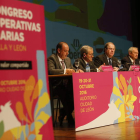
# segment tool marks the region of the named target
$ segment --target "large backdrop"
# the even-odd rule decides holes
[[[50,56],[51,54],[56,52],[55,48],[57,43],[61,41],[65,41],[69,44],[70,50],[69,57],[73,60],[79,57],[79,50],[82,45],[89,45],[93,47],[95,56],[103,53],[103,47],[106,42],[112,42],[116,45],[116,50],[115,57],[121,58],[127,54],[128,48],[132,46],[132,38],[131,19],[130,2],[127,0],[89,0],[23,0],[25,1],[42,5],[44,5],[45,9],[46,34],[47,46],[47,56]]]

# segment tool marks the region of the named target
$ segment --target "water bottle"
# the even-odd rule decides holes
[[[86,65],[86,72],[90,72],[90,67],[88,63]]]

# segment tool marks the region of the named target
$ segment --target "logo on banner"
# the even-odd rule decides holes
[[[72,43],[71,45],[75,51],[76,52],[71,52],[70,50],[69,55],[70,59],[76,59],[80,57],[80,53],[79,50],[82,46],[82,43],[81,45],[79,39],[74,39],[73,41],[73,45]]]
[[[81,45],[79,39],[74,39],[73,41],[73,45],[72,43],[71,45],[77,53],[78,49],[79,50],[82,45],[82,43]]]

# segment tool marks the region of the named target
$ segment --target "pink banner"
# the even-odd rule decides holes
[[[136,85],[134,91],[133,89],[132,93],[137,96],[137,100],[135,101],[134,105],[138,106],[135,108],[134,109],[133,113],[135,120],[140,118],[140,110],[139,112],[140,104],[140,72],[137,72],[135,71],[133,72],[135,76],[134,77],[133,81],[135,85]]]
[[[48,93],[48,85],[47,81],[48,77],[46,74],[47,69],[46,54],[45,30],[44,11],[44,7],[42,6],[19,1],[7,0],[1,0],[0,3],[0,53],[1,51],[0,60],[0,140],[6,140],[4,139],[13,140],[22,139],[47,140],[54,140],[53,133],[52,122],[50,104],[50,97]]]
[[[73,74],[74,97],[75,113],[75,123],[76,131],[103,126],[117,123],[127,121],[139,119],[140,113],[138,113],[139,99],[140,101],[139,92],[139,83],[140,81],[139,72],[113,72],[103,73],[105,72],[96,73],[92,72],[94,73],[86,73],[76,74],[78,73]]]

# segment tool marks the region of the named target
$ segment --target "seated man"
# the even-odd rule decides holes
[[[79,67],[78,68],[84,71],[85,73],[86,71],[86,65],[89,64],[90,70],[90,72],[95,72],[100,71],[101,67],[100,67],[98,70],[94,64],[93,59],[94,55],[93,54],[93,48],[87,45],[83,46],[82,47],[80,50],[81,58],[76,59],[79,61]],[[75,65],[74,63],[74,67],[76,67]]]
[[[104,54],[100,55],[96,57],[95,56],[94,63],[96,67],[99,67],[104,64],[107,65],[112,65],[114,71],[118,71],[119,70],[118,65],[118,59],[115,57],[113,57],[115,52],[115,45],[111,42],[109,42],[105,44],[104,50]]]
[[[71,113],[72,113],[74,108],[73,97],[73,89],[72,82],[71,80],[63,79],[61,80],[54,80],[53,87],[53,95],[58,95],[63,105],[64,108],[65,109],[60,111],[59,122],[60,120],[60,125],[62,125],[63,120],[65,116],[66,115],[67,115],[68,123],[70,124],[74,124],[74,120]],[[67,56],[69,53],[69,48],[68,44],[64,42],[61,42],[57,44],[56,49],[56,54],[52,54],[47,60],[48,64],[48,72],[50,75],[67,74],[71,74],[75,72],[75,68],[72,66],[70,58],[67,57]]]
[[[121,61],[122,63],[126,68],[126,69],[131,71],[133,69],[129,66],[134,65],[139,65],[138,52],[139,54],[138,49],[137,47],[130,47],[128,50],[128,55],[124,57]]]

